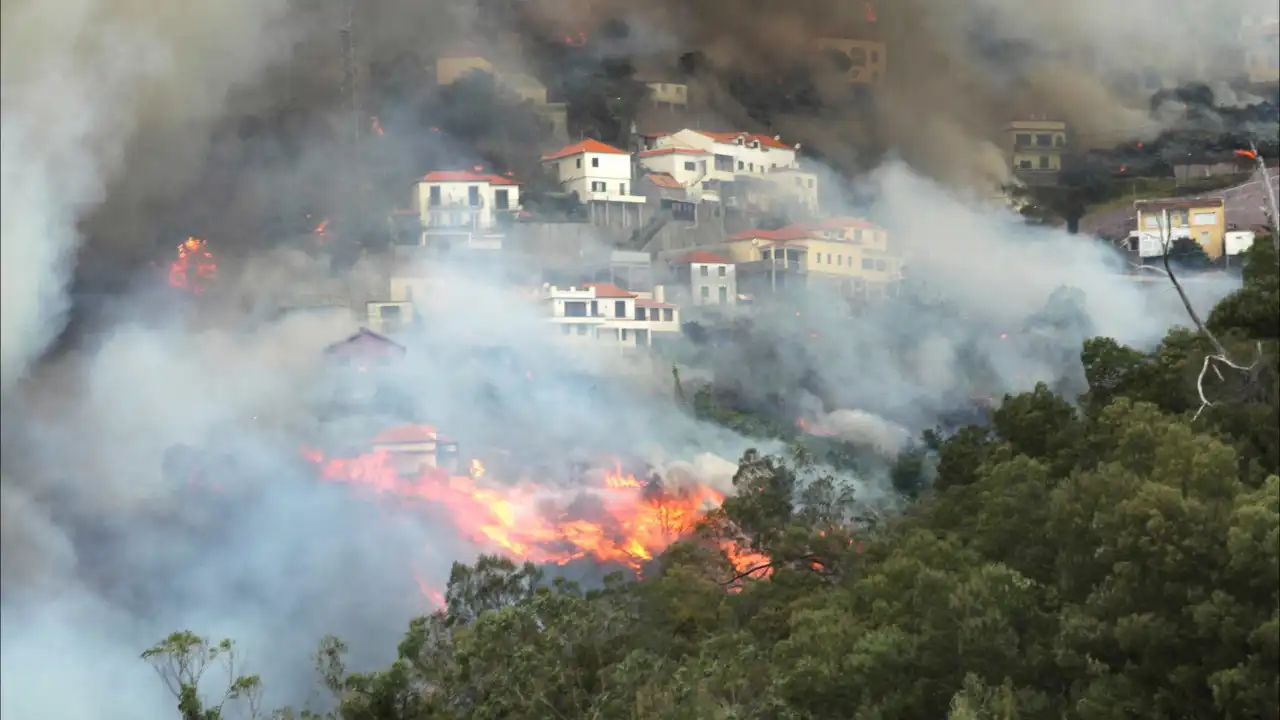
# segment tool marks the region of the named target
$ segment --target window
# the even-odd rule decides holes
[[[1018,163],[1019,168],[1026,170],[1032,169],[1032,162],[1027,159],[1021,159]]]
[[[718,300],[720,304],[727,304],[728,292],[726,286],[722,285],[718,287]]]
[[[591,301],[590,306],[590,310],[589,314],[593,317],[598,317],[599,315],[598,301]]]
[[[428,203],[430,207],[438,207],[441,203],[441,190],[439,186],[432,186],[429,190],[429,201]]]
[[[721,155],[717,154],[714,158],[714,169],[719,172],[731,172],[734,167],[734,161],[732,157],[727,155]]]
[[[663,310],[663,322],[672,322],[674,319],[674,309],[667,308]]]
[[[634,319],[638,321],[642,321],[646,319],[646,313],[645,309],[641,307],[637,307],[634,315]]]
[[[397,305],[384,305],[379,308],[379,316],[382,321],[393,322],[400,320],[402,315],[402,308]]]
[[[1055,147],[1061,147],[1065,145],[1065,136],[1060,134],[1054,135],[1054,143]]]
[[[1019,146],[1026,146],[1031,144],[1031,135],[1028,133],[1019,133],[1015,135],[1015,144]]]
[[[591,181],[591,192],[606,192],[606,183],[602,181]]]
[[[748,169],[751,173],[755,171],[755,167],[754,163],[749,163],[748,165]]]
[[[595,157],[591,158],[591,165],[594,169],[599,167],[599,159],[598,157]]]
[[[619,194],[625,196],[627,193],[627,187],[626,183],[621,183],[619,186]]]
[[[866,270],[870,270],[874,268],[874,261],[869,258],[864,258],[861,263],[862,269]]]
[[[768,249],[764,249],[760,251],[760,255],[762,260],[771,260],[771,251]]]
[[[476,207],[480,205],[480,201],[479,188],[476,186],[470,186],[468,189],[468,204],[472,207]]]
[[[624,318],[627,316],[626,307],[626,302],[623,300],[615,301],[615,317],[620,318]]]
[[[718,269],[718,276],[723,278],[727,276],[727,265],[719,265],[717,269]]]
[[[582,166],[582,159],[578,157],[575,161],[575,167],[580,169]]]
[[[1148,228],[1158,229],[1160,226],[1160,218],[1155,215],[1145,215],[1143,225]]]
[[[703,160],[698,162],[698,168],[699,172],[704,173],[706,172],[706,162],[707,161]]]
[[[1198,212],[1193,214],[1192,219],[1192,225],[1213,225],[1217,223],[1217,214],[1213,212],[1204,213]]]
[[[660,312],[659,308],[651,308],[649,311],[649,320],[653,322],[657,322],[659,320]]]
[[[1036,135],[1036,145],[1040,147],[1049,147],[1052,143],[1052,135],[1047,133],[1041,133]]]
[[[700,295],[701,299],[705,301],[709,298],[710,287],[704,285],[700,289]]]
[[[836,264],[839,266],[843,264],[843,256],[838,255],[836,258]]]
[[[742,161],[738,161],[737,164],[737,169],[739,170],[743,170],[746,164]]]
[[[1050,169],[1050,158],[1047,156],[1039,156],[1038,160],[1039,162],[1039,169]]]
[[[821,253],[817,253],[819,254],[815,254],[814,259],[815,264],[821,264],[822,260],[822,256]]]
[[[509,190],[503,189],[495,190],[495,208],[501,210],[506,210],[510,208],[509,194]]]
[[[619,329],[619,340],[625,341],[629,339],[629,330],[625,329]]]
[[[709,277],[709,266],[704,264],[699,266],[699,272],[702,277]]]
[[[689,171],[696,171],[697,167],[697,163],[692,161],[688,161],[683,163],[684,170]]]
[[[564,313],[565,317],[587,317],[587,307],[585,302],[565,302],[565,306]]]

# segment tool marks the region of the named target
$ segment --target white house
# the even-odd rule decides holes
[[[475,171],[432,171],[413,185],[413,204],[418,213],[422,230],[420,244],[446,243],[450,245],[475,249],[501,249],[504,224],[520,210],[520,187],[512,178]]]
[[[737,303],[738,295],[736,265],[731,259],[703,250],[695,250],[675,260],[671,266],[683,290],[687,290],[690,296],[688,301],[696,305],[733,305]]]
[[[634,192],[632,156],[629,152],[592,139],[587,139],[542,156],[543,166],[558,182],[563,191],[575,193],[580,201],[590,206],[592,220],[598,224],[620,224],[624,226],[639,225],[642,207],[647,198]]]
[[[652,345],[655,338],[678,336],[680,329],[679,312],[677,306],[665,302],[664,288],[656,285],[652,293],[633,293],[607,283],[586,283],[566,288],[549,285],[543,286],[542,299],[548,306],[551,321],[567,341],[578,343],[605,344],[625,348]]]
[[[684,129],[670,134],[645,136],[647,150],[669,147],[681,147],[705,151],[713,155],[713,161],[708,167],[708,178],[725,182],[734,181],[739,174],[761,176],[779,168],[799,167],[797,158],[798,144],[794,146],[783,143],[779,136],[760,135],[743,132],[713,132],[698,130]]]
[[[637,156],[640,165],[646,170],[652,173],[660,173],[670,176],[678,186],[685,189],[691,201],[700,201],[719,202],[719,197],[715,182],[709,182],[708,171],[714,156],[708,151],[700,149],[680,146],[665,146],[639,152]]]

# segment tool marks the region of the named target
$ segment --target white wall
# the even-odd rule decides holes
[[[668,136],[658,138],[656,142],[659,147],[684,146],[704,150],[717,155],[726,155],[736,159],[733,172],[718,172],[714,170],[714,163],[709,163],[712,178],[727,181],[733,180],[735,175],[740,174],[763,176],[775,167],[797,167],[796,149],[767,148],[764,144],[757,148],[741,145],[720,143],[714,139],[695,130],[685,129]],[[741,162],[741,170],[737,167]]]
[[[432,182],[421,181],[415,184],[413,191],[413,202],[420,215],[420,220],[425,230],[433,226],[432,217],[450,214],[473,220],[473,230],[484,231],[492,229],[496,223],[496,199],[501,191],[506,191],[508,209],[515,210],[520,206],[519,185],[497,185],[480,181]],[[477,188],[481,202],[480,207],[472,207],[468,201],[471,187]],[[433,208],[430,204],[432,187],[439,187],[440,205]]]
[[[630,154],[600,153],[588,152],[548,161],[545,166],[556,174],[564,191],[577,192],[580,201],[603,200],[625,202],[643,202],[643,198],[635,194],[632,179],[632,159]]]
[[[712,163],[712,157],[709,153],[680,151],[674,148],[640,153],[638,162],[649,171],[669,174],[678,182],[685,186],[692,182],[700,180]],[[686,166],[692,163],[692,169]]]

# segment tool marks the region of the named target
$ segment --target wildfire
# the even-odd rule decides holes
[[[438,507],[462,535],[491,551],[500,552],[520,561],[562,565],[583,558],[624,565],[637,572],[671,543],[688,534],[709,509],[720,506],[724,495],[704,485],[678,491],[651,488],[617,468],[597,484],[567,490],[526,483],[511,486],[486,481],[483,465],[473,460],[469,476],[455,476],[433,466],[405,474],[394,453],[379,450],[352,458],[327,458],[318,452],[306,451],[305,456],[318,467],[322,481],[343,483],[404,502]],[[728,545],[723,548],[740,573],[762,564],[763,559]]]
[[[798,430],[806,434],[819,437],[830,437],[838,434],[831,429],[812,425],[802,417],[798,417],[795,424]]]
[[[208,283],[217,279],[217,265],[204,240],[194,237],[188,237],[185,241],[177,246],[178,256],[169,266],[168,283],[173,287],[199,294],[204,292]]]

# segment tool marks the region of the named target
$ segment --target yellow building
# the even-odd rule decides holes
[[[1224,201],[1218,197],[1186,200],[1145,200],[1135,202],[1137,235],[1164,238],[1166,229],[1170,240],[1186,237],[1196,241],[1212,260],[1223,255],[1226,229]]]
[[[750,274],[754,271],[770,273],[770,280],[778,271],[811,279],[839,281],[843,291],[882,297],[902,276],[902,259],[889,250],[887,231],[867,221],[856,218],[833,218],[827,220],[792,225],[776,230],[749,230],[730,237],[721,248],[721,252],[740,265],[740,273]]]
[[[887,70],[887,48],[884,42],[843,38],[820,38],[814,41],[815,47],[822,53],[829,55],[837,62],[849,81],[856,84],[871,84],[880,82]]]
[[[1065,122],[1034,117],[1029,119],[1015,120],[1008,123],[1003,130],[1002,144],[1011,170],[1022,181],[1032,185],[1055,184],[1062,168],[1062,156],[1067,147],[1067,127]]]

